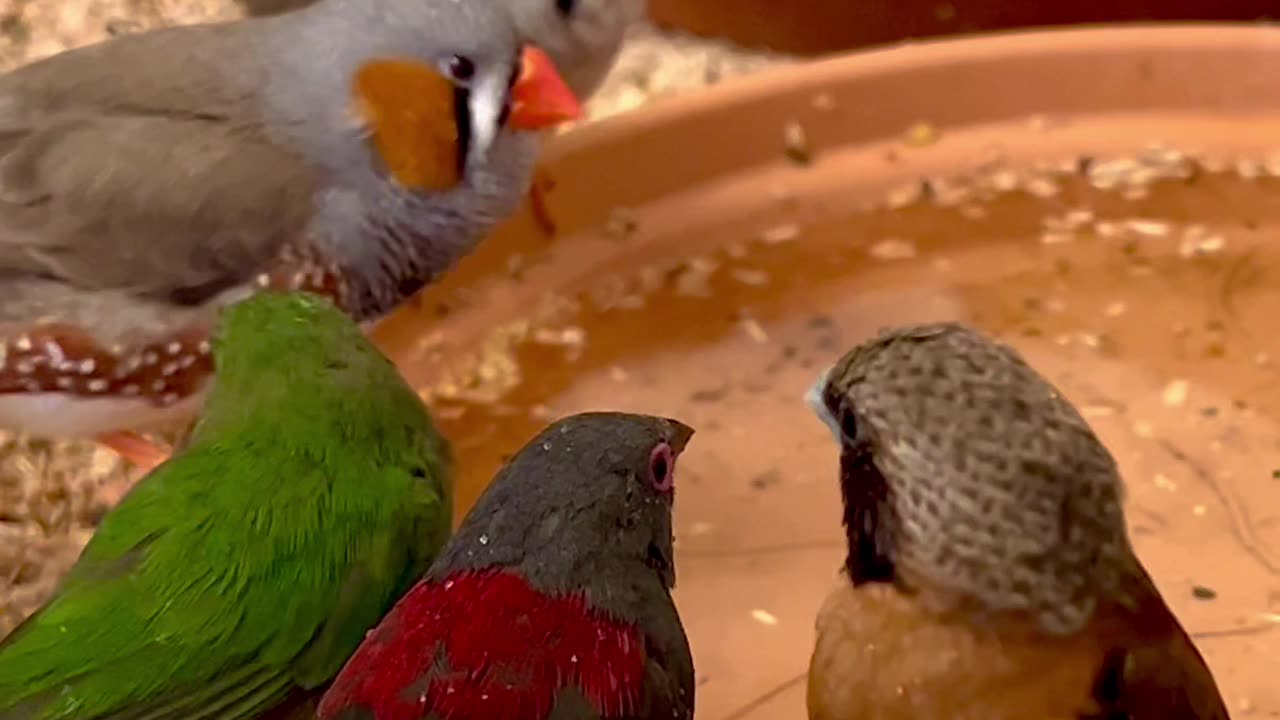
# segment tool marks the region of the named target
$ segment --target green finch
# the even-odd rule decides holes
[[[0,644],[0,720],[87,720],[91,718],[254,718],[322,690],[381,617],[424,570],[448,536],[451,525],[451,455],[417,395],[345,314],[317,295],[268,292],[224,309],[211,343],[217,370],[205,408],[186,446],[144,478],[106,518],[50,601]]]

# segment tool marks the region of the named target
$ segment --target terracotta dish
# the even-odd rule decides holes
[[[727,38],[746,46],[763,46],[786,52],[805,54],[829,52],[930,37],[1041,26],[1093,23],[1229,20],[1234,21],[1264,20],[1275,17],[1276,5],[1269,0],[1077,0],[1073,2],[1012,2],[1005,0],[787,0],[649,0],[649,15],[658,25],[703,35]]]
[[[1280,667],[1280,339],[1280,80],[1280,32],[1255,27],[1183,26],[1031,32],[918,45],[834,59],[769,73],[576,130],[556,141],[547,162],[555,184],[546,195],[558,235],[546,238],[528,213],[515,218],[457,271],[380,329],[380,338],[428,396],[458,449],[464,509],[504,457],[551,417],[587,408],[618,408],[677,416],[699,428],[678,474],[678,598],[693,641],[700,675],[699,718],[802,718],[803,683],[816,607],[835,578],[842,555],[833,442],[800,399],[818,372],[846,348],[885,324],[945,319],[967,320],[1014,343],[1082,409],[1123,466],[1128,486],[1128,514],[1137,551],[1206,655],[1234,712],[1280,714],[1275,668]]]

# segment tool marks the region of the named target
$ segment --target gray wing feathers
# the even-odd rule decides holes
[[[168,297],[247,280],[307,223],[315,187],[315,172],[302,158],[269,138],[241,76],[252,73],[253,59],[229,26],[218,26],[196,36],[185,28],[123,39],[55,57],[0,78],[0,271],[37,275],[92,289],[117,289]],[[198,55],[216,62],[187,62],[180,67],[164,67],[165,58],[192,57],[175,46],[196,41],[212,45]],[[231,75],[217,68],[219,60],[250,64]]]

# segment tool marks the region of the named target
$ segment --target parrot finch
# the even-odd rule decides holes
[[[671,514],[676,460],[694,431],[676,420],[619,413],[584,413],[559,420],[530,441],[496,476],[421,582],[414,586],[360,646],[320,702],[319,720],[691,720],[694,706],[694,676],[690,649],[670,593],[675,581]]]
[[[207,335],[219,308],[264,288],[311,291],[329,296],[361,324],[383,318],[472,250],[489,229],[516,210],[531,181],[538,131],[580,116],[580,105],[544,52],[521,42],[507,6],[499,0],[323,0],[286,15],[131,34],[45,58],[0,76],[0,427],[41,436],[94,436],[147,468],[165,455],[129,433],[186,424],[197,412],[212,369]]]
[[[107,718],[228,720],[259,717],[288,699],[323,688],[380,618],[429,565],[451,528],[451,456],[418,397],[393,366],[331,302],[313,294],[267,292],[223,309],[212,341],[218,372],[188,445],[140,481],[104,519],[77,562],[46,604],[0,644],[0,720],[83,720]]]
[[[808,687],[808,717],[818,720],[1226,720],[1227,712],[1210,671],[1135,555],[1127,534],[1118,465],[1075,408],[1012,349],[960,324],[938,324],[892,329],[848,352],[813,386],[808,399],[840,444],[840,482],[848,547],[844,576],[819,613]]]

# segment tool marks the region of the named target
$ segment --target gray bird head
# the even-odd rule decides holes
[[[279,44],[273,50],[289,71],[277,74],[272,92],[279,97],[279,108],[308,108],[314,116],[286,118],[294,126],[317,129],[315,143],[333,145],[332,129],[359,125],[353,116],[353,80],[372,62],[390,60],[407,61],[446,77],[454,86],[453,116],[441,119],[456,122],[464,168],[483,162],[503,128],[539,129],[520,122],[520,111],[512,108],[520,89],[512,90],[518,79],[526,76],[521,57],[529,58],[506,5],[499,0],[324,0],[298,11],[259,21],[276,30],[267,40]],[[562,82],[554,66],[538,67],[540,79],[551,76],[552,84]],[[539,121],[551,126],[565,118],[543,117]],[[353,159],[349,155],[332,160],[339,166]],[[411,113],[415,98],[405,96],[405,106]],[[339,151],[328,151],[326,155],[344,155]]]
[[[627,28],[644,15],[644,0],[506,0],[522,38],[544,49],[551,57],[569,85],[579,98],[585,99],[597,89],[615,61]]]
[[[851,350],[820,378],[809,398],[841,445],[841,486],[849,548],[846,566],[853,583],[892,582],[951,608],[1027,614],[1049,632],[1072,633],[1090,618],[1098,598],[1117,589],[1130,554],[1122,507],[1122,488],[1115,461],[1071,404],[1012,349],[956,323],[895,328]]]
[[[545,591],[586,591],[595,598],[612,593],[622,593],[642,575],[657,579],[666,589],[675,586],[672,517],[676,463],[694,430],[673,419],[613,412],[593,412],[564,417],[533,438],[499,471],[433,567],[432,575],[496,566],[517,568],[536,586]]]

